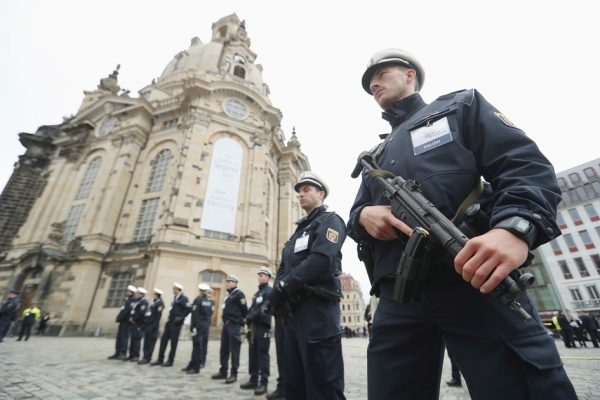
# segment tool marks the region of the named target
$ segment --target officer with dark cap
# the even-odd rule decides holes
[[[206,296],[210,288],[207,284],[201,283],[198,287],[200,291],[200,295],[195,299],[192,305],[190,328],[193,346],[191,359],[187,366],[181,370],[189,374],[198,374],[202,363],[202,347],[204,343],[204,337],[208,335],[208,330],[210,325],[211,317],[214,311],[214,303]]]
[[[138,363],[140,354],[141,342],[144,335],[144,321],[148,306],[148,302],[145,297],[147,290],[138,286],[136,294],[136,301],[130,312],[130,318],[129,320],[132,325],[132,336],[129,357],[127,360]]]
[[[267,392],[268,379],[270,371],[270,364],[269,351],[271,339],[271,330],[272,310],[269,303],[269,296],[272,289],[269,285],[269,281],[272,276],[272,272],[266,267],[262,266],[258,273],[259,290],[254,294],[251,307],[246,317],[245,322],[249,329],[249,369],[250,377],[249,381],[240,385],[241,389],[254,389],[254,395],[261,395]]]
[[[135,293],[137,292],[137,288],[132,285],[128,285],[126,293],[126,297],[117,317],[116,320],[119,324],[116,341],[116,353],[107,358],[109,359],[126,360],[129,343],[132,333],[132,325],[129,319],[131,311],[136,301]]]
[[[460,215],[459,209],[473,194],[483,214],[477,214],[480,222],[489,219],[453,260],[441,250],[429,252],[423,265],[429,270],[418,302],[398,303],[393,298],[397,267],[412,229],[391,214],[390,202],[383,194],[383,188],[363,169],[361,185],[350,215],[347,233],[359,244],[372,244],[374,261],[372,293],[379,293],[380,300],[368,349],[368,399],[408,398],[438,399],[444,341],[458,364],[473,399],[576,399],[576,394],[565,372],[553,339],[548,336],[530,297],[526,295],[518,300],[532,319],[525,323],[501,302],[488,294],[509,274],[516,280],[520,274],[518,267],[525,263],[529,252],[561,234],[555,219],[561,195],[552,166],[533,141],[475,90],[463,90],[443,95],[430,104],[425,103],[418,92],[425,83],[425,72],[420,62],[410,53],[396,49],[386,49],[377,53],[370,59],[361,84],[384,111],[382,117],[391,124],[392,132],[371,152],[380,169],[418,182],[424,196],[449,219],[458,214],[455,223],[470,222],[471,215]],[[481,192],[481,176],[486,181]]]
[[[228,293],[224,300],[222,307],[223,311],[222,317],[224,324],[221,335],[220,359],[221,367],[217,374],[212,375],[212,379],[226,379],[225,383],[229,384],[236,381],[239,364],[241,341],[241,326],[248,312],[248,308],[244,293],[237,288],[238,279],[235,275],[231,274],[227,276],[226,283]],[[227,375],[229,357],[231,354],[231,368],[229,378]]]
[[[165,329],[161,339],[158,359],[150,364],[152,366],[160,365],[163,367],[171,367],[173,364],[175,355],[182,326],[185,318],[191,312],[191,306],[188,299],[183,293],[183,286],[175,281],[173,288],[174,299],[171,306],[167,323],[165,325]],[[171,347],[167,362],[164,362],[164,357],[167,345],[170,340]]]
[[[323,202],[330,192],[323,179],[311,172],[304,172],[294,188],[298,194],[300,203],[307,216],[296,222],[297,228],[283,249],[281,263],[278,269],[270,300],[276,315],[285,316],[285,398],[289,400],[300,399],[344,399],[344,369],[341,345],[340,308],[341,284],[338,277],[341,272],[341,249],[346,237],[345,222],[334,212],[327,212]]]
[[[145,318],[143,324],[144,338],[143,355],[143,359],[138,362],[138,364],[146,364],[150,362],[156,342],[159,336],[159,327],[160,321],[164,307],[164,304],[161,298],[163,291],[154,287],[153,292],[153,303],[145,314]]]
[[[206,360],[207,352],[208,341],[210,329],[210,325],[209,323],[209,327],[206,332],[206,333],[203,337],[203,342],[202,347],[200,364],[200,368],[204,368]],[[215,303],[213,299],[212,300],[213,289],[209,287],[206,296],[211,303],[211,307],[214,314],[215,304]]]
[[[0,342],[3,338],[8,332],[9,328],[12,322],[16,320],[18,316],[18,304],[17,295],[20,293],[16,290],[12,289],[9,293],[7,299],[0,309]]]

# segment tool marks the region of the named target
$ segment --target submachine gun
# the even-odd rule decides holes
[[[417,181],[403,179],[379,168],[371,153],[365,151],[360,154],[356,167],[351,175],[358,178],[363,168],[381,184],[385,190],[383,195],[390,200],[392,214],[413,229],[399,263],[394,291],[394,299],[402,303],[419,301],[422,288],[428,273],[428,261],[425,256],[431,251],[442,247],[453,259],[467,243],[470,238],[488,230],[489,221],[477,224],[484,227],[476,230],[463,223],[458,227],[441,213],[421,192]],[[534,275],[525,272],[518,278],[517,282],[508,275],[490,294],[499,300],[511,310],[524,322],[531,320],[531,316],[523,309],[517,299],[523,296],[534,281]],[[523,266],[528,266],[533,258],[531,253]],[[482,211],[477,212],[480,219],[482,214],[487,218]]]

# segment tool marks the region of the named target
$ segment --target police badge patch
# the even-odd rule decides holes
[[[146,306],[142,305],[140,308],[142,309],[140,310],[145,310]]]
[[[241,304],[246,304],[246,302],[245,298],[242,298],[240,301]]]
[[[163,307],[161,306],[159,306],[158,309],[158,311],[162,311]]]
[[[498,112],[493,112],[493,114],[497,117],[506,125],[513,128],[519,129],[516,125],[503,114]]]
[[[337,243],[339,238],[339,233],[336,231],[330,228],[328,228],[326,236],[329,241],[333,243]]]
[[[196,307],[195,303],[192,307],[192,310],[196,310],[197,305]]]

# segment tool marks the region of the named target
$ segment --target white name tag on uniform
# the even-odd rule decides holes
[[[307,249],[308,245],[309,237],[309,235],[308,235],[300,237],[296,240],[295,245],[294,251],[295,253]]]
[[[151,316],[151,311],[147,311],[149,312],[146,312],[145,316],[147,317]]]
[[[411,131],[411,138],[413,146],[414,155],[418,155],[452,141],[453,139],[449,126],[447,116],[432,123],[428,126],[422,127]]]
[[[222,309],[224,310],[226,305],[225,304],[224,302],[222,305]]]
[[[256,298],[256,302],[258,303],[262,303],[263,299],[263,298],[264,297],[260,296]]]

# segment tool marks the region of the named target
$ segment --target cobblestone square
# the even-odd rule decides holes
[[[219,370],[219,341],[209,340],[207,364],[199,375],[187,375],[179,370],[187,365],[191,352],[190,340],[180,341],[174,366],[166,368],[119,361],[106,360],[114,351],[114,339],[100,338],[71,338],[33,337],[28,341],[17,342],[14,338],[6,338],[0,346],[0,399],[99,399],[122,398],[177,399],[257,399],[253,392],[241,390],[238,385],[248,380],[248,345],[243,343],[238,381],[230,386],[209,378]],[[561,342],[557,343],[567,371],[575,386],[580,399],[600,399],[600,349],[565,349]],[[343,339],[343,347],[345,367],[345,393],[348,400],[367,399],[366,366],[367,339]],[[447,357],[444,366],[440,398],[444,400],[469,399],[467,388],[449,388],[444,383],[450,379],[450,364]],[[274,389],[277,376],[274,342],[271,348],[272,359],[269,392]]]

